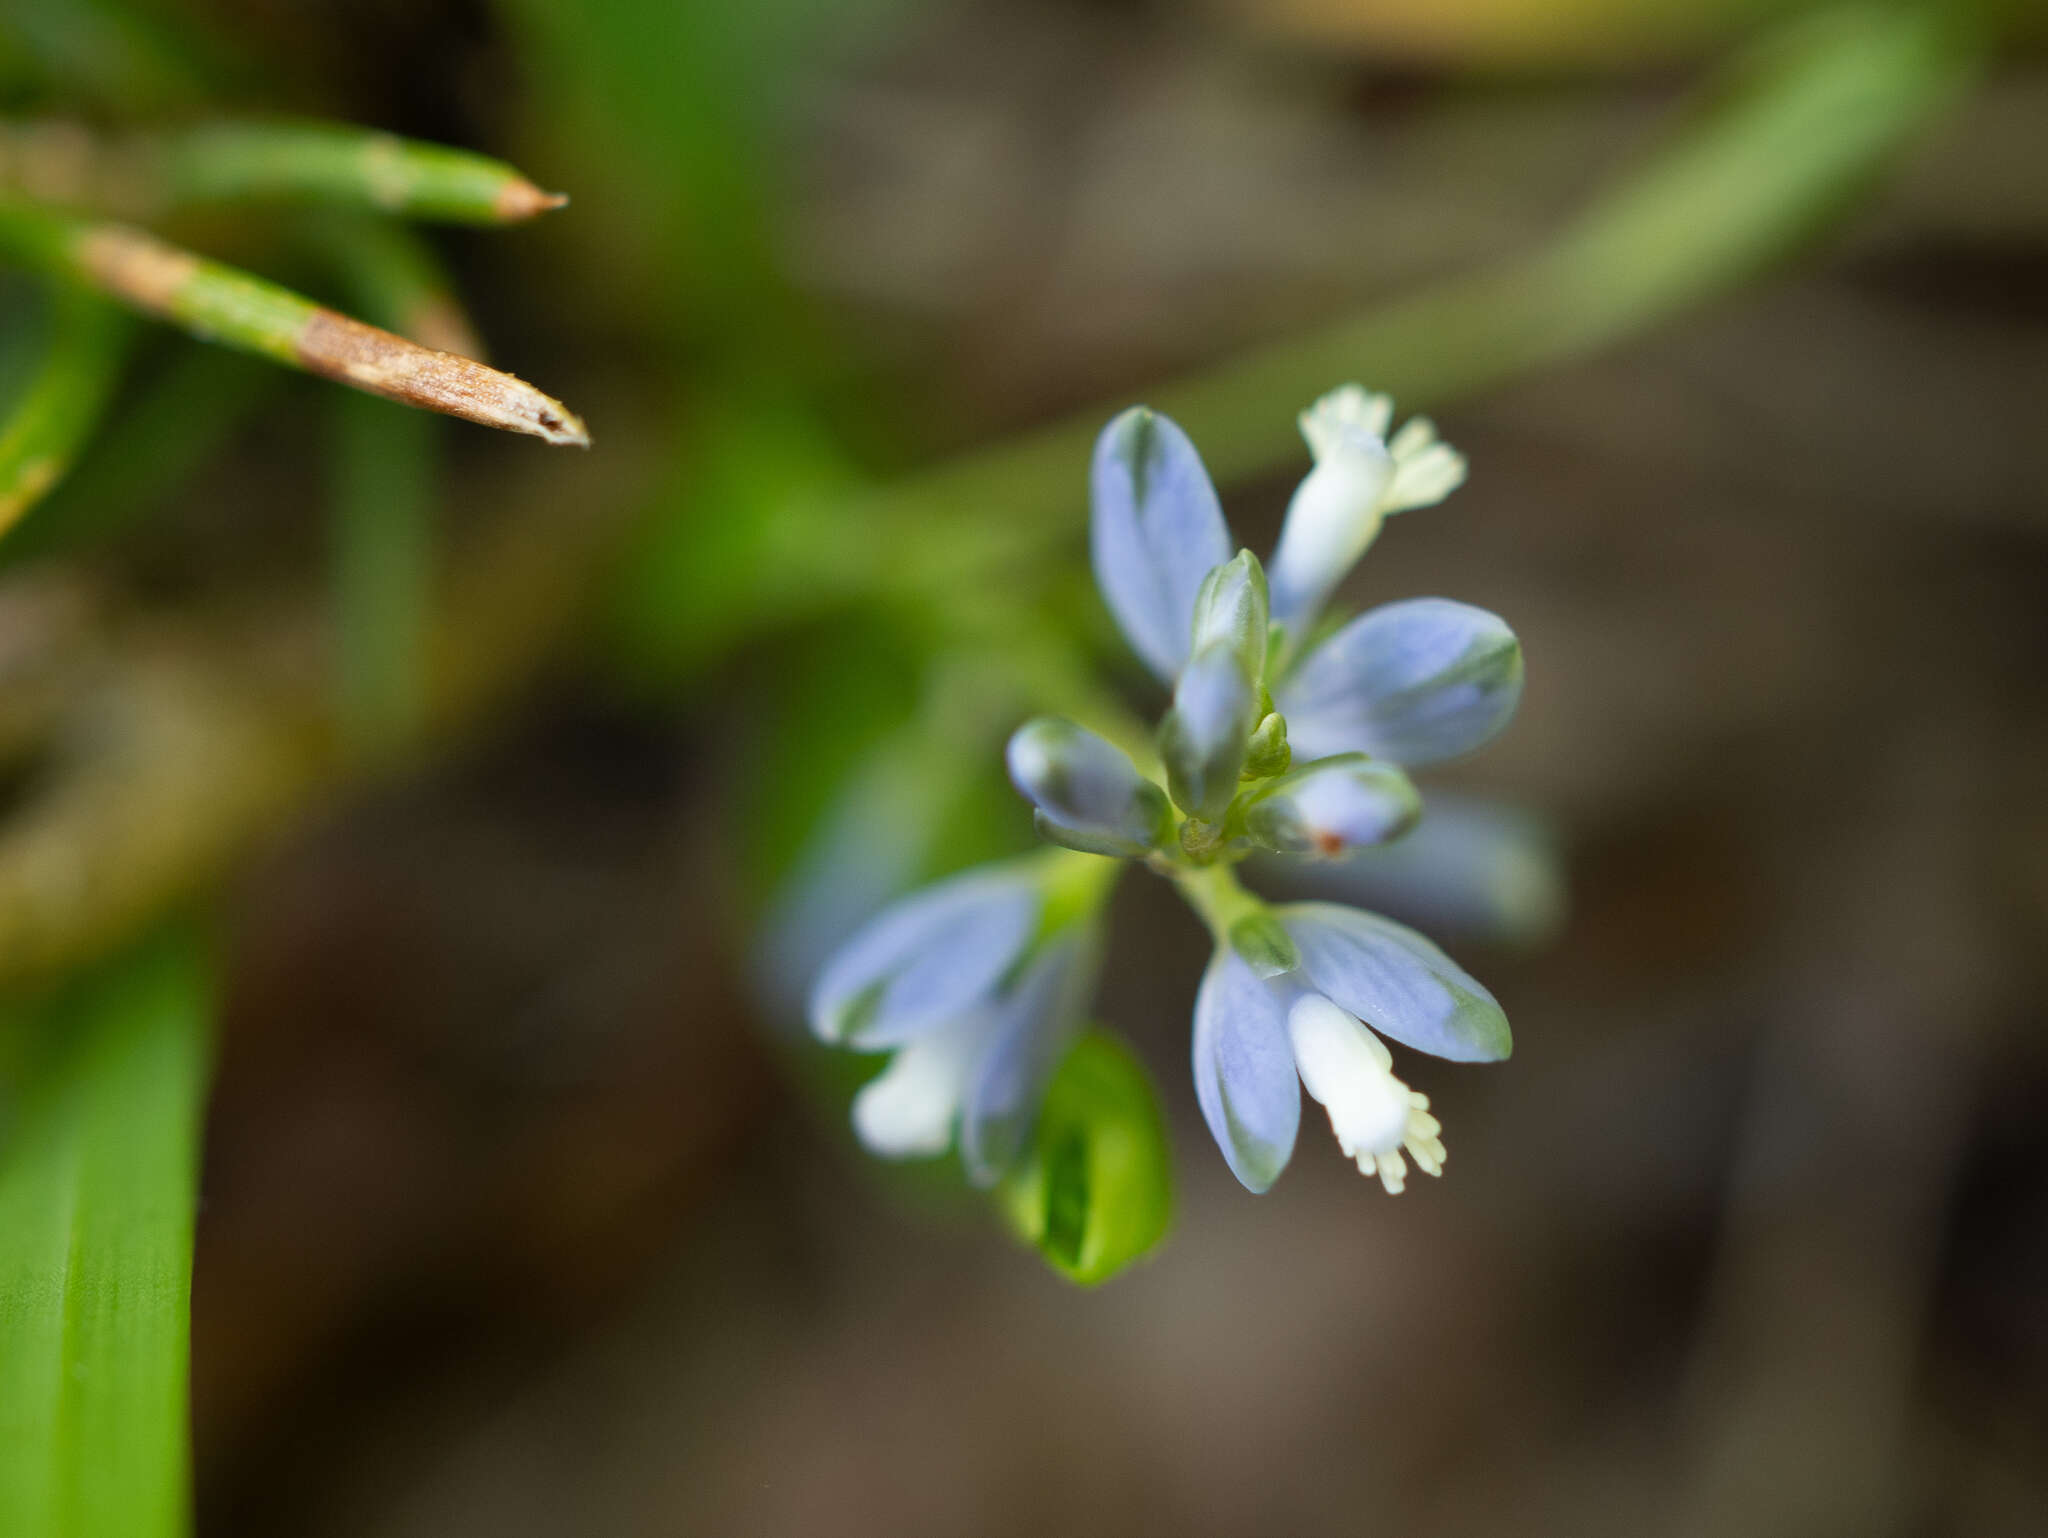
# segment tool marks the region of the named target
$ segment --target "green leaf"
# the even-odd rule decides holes
[[[125,354],[130,328],[125,316],[100,298],[64,284],[56,292],[46,349],[37,374],[0,423],[0,535],[8,531],[61,480],[95,427],[112,394]]]
[[[1050,1086],[1029,1155],[998,1189],[997,1197],[1014,1232],[1038,1249],[1053,1268],[1083,1286],[1105,1282],[1150,1251],[1166,1235],[1172,1212],[1171,1153],[1155,1088],[1145,1068],[1118,1039],[1099,1030],[1083,1035],[1070,1050]]]
[[[190,1284],[200,1116],[207,1053],[210,989],[195,943],[183,934],[155,939],[117,958],[54,997],[0,1019],[0,1040],[15,1071],[0,1074],[0,1406],[0,1531],[18,1538],[170,1538],[188,1529],[187,1388]]]

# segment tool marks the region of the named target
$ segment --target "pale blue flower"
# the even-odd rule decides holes
[[[1200,750],[1185,748],[1188,797],[1171,785],[1183,809],[1205,816],[1238,768],[1216,744],[1235,729],[1261,686],[1269,688],[1297,762],[1359,751],[1405,766],[1435,763],[1474,750],[1508,724],[1519,702],[1524,671],[1519,643],[1504,622],[1484,610],[1438,597],[1385,604],[1351,621],[1304,653],[1301,644],[1330,591],[1363,553],[1385,515],[1439,501],[1464,480],[1464,461],[1419,417],[1384,442],[1393,409],[1388,398],[1348,385],[1320,399],[1301,419],[1317,462],[1297,492],[1268,574],[1245,552],[1230,560],[1233,541],[1195,447],[1172,421],[1140,407],[1125,412],[1103,429],[1094,457],[1091,543],[1098,586],[1133,648],[1176,693],[1176,732],[1201,727]],[[1265,643],[1248,632],[1268,610],[1287,638],[1269,678]],[[1226,641],[1243,666],[1228,669],[1217,649]],[[1198,678],[1187,663],[1197,640],[1202,663]]]
[[[1043,1091],[1080,1026],[1099,965],[1100,939],[1093,906],[1085,901],[1046,932],[1056,889],[1074,884],[1063,852],[1055,862],[1039,856],[973,870],[914,893],[882,912],[844,944],[825,968],[811,995],[812,1030],[824,1041],[859,1048],[894,1048],[890,1063],[854,1097],[851,1116],[856,1133],[870,1151],[887,1158],[937,1157],[958,1141],[963,1164],[975,1184],[992,1185],[1014,1162],[1027,1142]]]
[[[1411,1165],[1437,1175],[1446,1152],[1428,1100],[1396,1076],[1388,1042],[1455,1061],[1498,1061],[1512,1046],[1507,1020],[1491,994],[1421,935],[1377,914],[1326,902],[1271,906],[1238,883],[1231,866],[1255,853],[1334,858],[1402,840],[1423,810],[1403,767],[1434,763],[1481,746],[1511,718],[1522,690],[1522,655],[1511,630],[1488,612],[1438,597],[1381,605],[1310,644],[1324,603],[1391,514],[1439,500],[1464,479],[1464,461],[1417,418],[1389,438],[1391,402],[1350,385],[1318,400],[1300,419],[1316,462],[1293,497],[1270,572],[1234,542],[1198,452],[1174,422],[1138,407],[1103,429],[1091,467],[1093,566],[1105,603],[1137,654],[1173,695],[1150,754],[1126,731],[1136,756],[1069,719],[1041,716],[1011,736],[1006,764],[1045,838],[1065,849],[956,876],[888,907],[836,951],[811,993],[811,1026],[826,1042],[894,1054],[855,1098],[851,1119],[863,1143],[883,1157],[935,1156],[956,1145],[971,1180],[990,1185],[1019,1162],[1051,1079],[1077,1034],[1099,964],[1100,906],[1123,861],[1140,862],[1175,884],[1218,941],[1196,1001],[1191,1058],[1201,1112],[1232,1170],[1251,1191],[1265,1191],[1293,1155],[1304,1089],[1325,1111],[1344,1155],[1398,1193]]]
[[[823,1041],[858,1048],[894,1047],[956,1020],[985,1002],[1022,956],[1037,927],[1042,904],[1041,883],[1028,861],[1018,861],[971,870],[913,893],[873,918],[841,946],[814,983],[809,1011],[813,1030]]]
[[[1200,1105],[1216,1142],[1239,1181],[1255,1193],[1267,1190],[1291,1157],[1299,1121],[1299,1088],[1304,1087],[1325,1108],[1342,1151],[1394,1194],[1403,1188],[1409,1159],[1429,1174],[1439,1174],[1446,1154],[1427,1100],[1395,1076],[1382,1036],[1431,1055],[1462,1061],[1500,1061],[1512,1050],[1510,1030],[1495,998],[1423,936],[1378,916],[1332,904],[1308,903],[1272,909],[1300,956],[1295,968],[1263,979],[1229,946],[1219,946],[1199,990],[1194,1019],[1193,1065]]]

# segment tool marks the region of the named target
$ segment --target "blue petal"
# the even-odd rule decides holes
[[[973,1184],[991,1186],[1016,1162],[1029,1142],[1047,1086],[1079,1028],[1087,999],[1093,988],[1100,955],[1099,935],[1090,927],[1049,942],[996,1007],[983,1054],[972,1071],[962,1113],[960,1143],[963,1164]]]
[[[1173,705],[1162,724],[1158,740],[1172,798],[1186,812],[1212,822],[1220,821],[1236,793],[1250,735],[1257,720],[1257,686],[1246,671],[1243,659],[1226,641],[1212,642],[1189,663],[1176,686]]]
[[[1497,1061],[1509,1056],[1512,1045],[1508,1022],[1493,995],[1423,936],[1377,915],[1333,903],[1302,903],[1274,909],[1301,953],[1301,972],[1317,990],[1385,1036],[1417,1050],[1455,1061]]]
[[[1431,763],[1472,751],[1500,731],[1513,715],[1521,694],[1524,667],[1518,642],[1504,622],[1482,609],[1445,599],[1425,598],[1385,605],[1361,615],[1314,649],[1278,692],[1276,703],[1288,722],[1289,738],[1298,756],[1312,759],[1357,750],[1407,766]]]
[[[1327,858],[1350,851],[1399,839],[1413,828],[1421,811],[1420,799],[1406,775],[1394,765],[1354,753],[1312,762],[1275,781],[1248,801],[1244,815],[1246,831],[1258,845],[1284,853]]]
[[[1445,937],[1533,950],[1554,938],[1564,922],[1569,903],[1568,883],[1557,837],[1540,819],[1512,807],[1445,792],[1433,792],[1415,829],[1391,845],[1361,850],[1334,862],[1261,862],[1265,885],[1292,888],[1288,895],[1325,898],[1371,909]]]
[[[1166,798],[1156,785],[1142,776],[1127,755],[1108,740],[1064,718],[1040,717],[1020,728],[1011,737],[1006,756],[1012,782],[1051,826],[1047,834],[1070,846],[1122,857],[1138,857],[1161,842],[1170,827]]]
[[[1226,946],[1215,953],[1199,989],[1194,1015],[1193,1066],[1198,1100],[1205,1119],[1230,1168],[1244,1186],[1256,1194],[1266,1191],[1290,1160],[1300,1121],[1300,1091],[1286,1028],[1283,990],[1262,980]]]
[[[826,965],[812,992],[810,1014],[813,1032],[825,1040],[867,1049],[898,1045],[956,1019],[988,1000],[1027,944],[1038,923],[1042,895],[1033,872],[1013,866],[981,867],[924,889],[888,908],[851,937]]]
[[[1188,657],[1195,599],[1208,572],[1232,557],[1232,544],[1214,488],[1192,443],[1174,422],[1146,408],[1136,406],[1114,418],[1098,437],[1091,473],[1091,552],[1097,581],[1107,605],[1136,652],[1162,681],[1170,685]]]

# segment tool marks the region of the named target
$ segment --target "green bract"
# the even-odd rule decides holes
[[[1166,1233],[1172,1214],[1171,1158],[1163,1119],[1150,1076],[1129,1050],[1109,1034],[1093,1030],[1074,1042],[1047,1091],[1035,1138],[1027,1156],[999,1190],[999,1201],[1013,1230],[1065,1276],[1086,1286],[1106,1281],[1151,1250]]]

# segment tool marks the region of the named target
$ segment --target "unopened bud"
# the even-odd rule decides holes
[[[1047,840],[1084,852],[1129,858],[1140,857],[1170,837],[1172,820],[1166,797],[1157,785],[1143,777],[1125,753],[1100,736],[1064,718],[1040,717],[1020,728],[1010,739],[1007,756],[1012,783],[1037,808],[1037,828]]]
[[[1172,706],[1161,726],[1160,745],[1173,801],[1192,816],[1211,823],[1220,822],[1234,796],[1246,754],[1248,737],[1256,721],[1256,687],[1239,654],[1227,641],[1216,641],[1194,656],[1181,675]]]
[[[1408,831],[1420,816],[1421,804],[1413,785],[1397,767],[1359,754],[1348,754],[1311,763],[1273,782],[1244,807],[1245,833],[1258,845],[1281,853],[1334,857],[1353,849],[1387,843]]]

